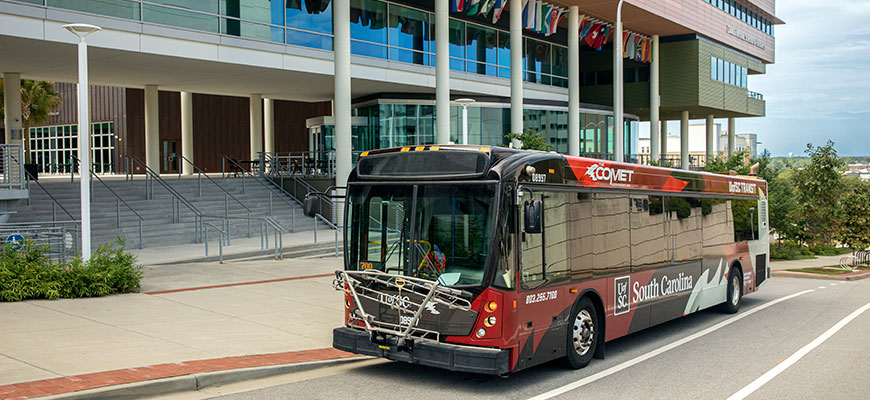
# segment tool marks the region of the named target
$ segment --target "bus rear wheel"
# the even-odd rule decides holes
[[[730,314],[738,313],[742,299],[743,290],[742,283],[742,275],[740,269],[735,266],[730,270],[727,291],[726,302],[721,305],[720,309],[724,312]]]
[[[598,313],[592,302],[589,298],[585,297],[580,300],[575,307],[568,325],[567,350],[567,362],[569,367],[576,369],[582,368],[588,365],[594,356],[598,340],[598,337],[601,333]]]

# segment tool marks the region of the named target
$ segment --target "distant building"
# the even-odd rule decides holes
[[[757,134],[739,134],[735,136],[735,151],[747,151],[749,158],[753,158],[757,156]],[[720,133],[718,149],[721,154],[727,152],[727,131],[722,133]]]
[[[846,171],[844,173],[844,177],[857,177],[863,181],[866,181],[870,182],[870,165],[866,164],[861,164],[858,163],[854,164],[849,164]]]
[[[690,123],[689,128],[689,147],[688,151],[691,165],[696,166],[704,166],[706,158],[706,124],[703,122],[699,123]],[[679,161],[681,152],[681,140],[678,133],[668,132],[667,141],[667,154],[666,158],[673,163]],[[650,138],[640,138],[638,141],[638,147],[641,162],[647,164],[648,162],[651,150]],[[714,128],[714,132],[719,132],[724,135],[720,140],[719,136],[714,135],[714,154],[719,154],[717,142],[726,141],[726,153],[727,151],[727,131],[722,131],[722,124],[717,123]]]

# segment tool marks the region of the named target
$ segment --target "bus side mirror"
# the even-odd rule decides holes
[[[542,200],[532,200],[525,203],[524,208],[524,229],[526,233],[542,233]]]
[[[317,195],[313,195],[309,193],[310,194],[306,194],[303,205],[303,214],[308,217],[315,217],[316,214],[320,213],[320,200]]]

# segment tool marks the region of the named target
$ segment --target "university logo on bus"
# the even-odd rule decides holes
[[[629,275],[624,277],[616,278],[614,281],[615,290],[614,303],[614,315],[619,315],[630,311],[630,293],[629,289],[630,285],[630,279]]]
[[[612,185],[615,183],[631,183],[632,177],[634,173],[634,170],[624,169],[618,169],[606,166],[603,164],[596,163],[588,166],[585,175],[594,182],[606,182]]]

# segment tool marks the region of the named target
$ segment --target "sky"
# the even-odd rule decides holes
[[[773,156],[804,155],[808,143],[821,146],[830,138],[841,156],[870,155],[870,0],[778,0],[776,4],[776,15],[787,24],[775,26],[776,47],[775,64],[767,66],[767,74],[749,76],[749,90],[764,94],[767,108],[766,117],[736,119],[737,133],[757,133],[759,142],[759,152],[766,148]],[[643,123],[640,130],[640,137],[648,137],[648,123]],[[679,132],[679,121],[669,123],[669,132]],[[728,120],[722,119],[724,130]]]

